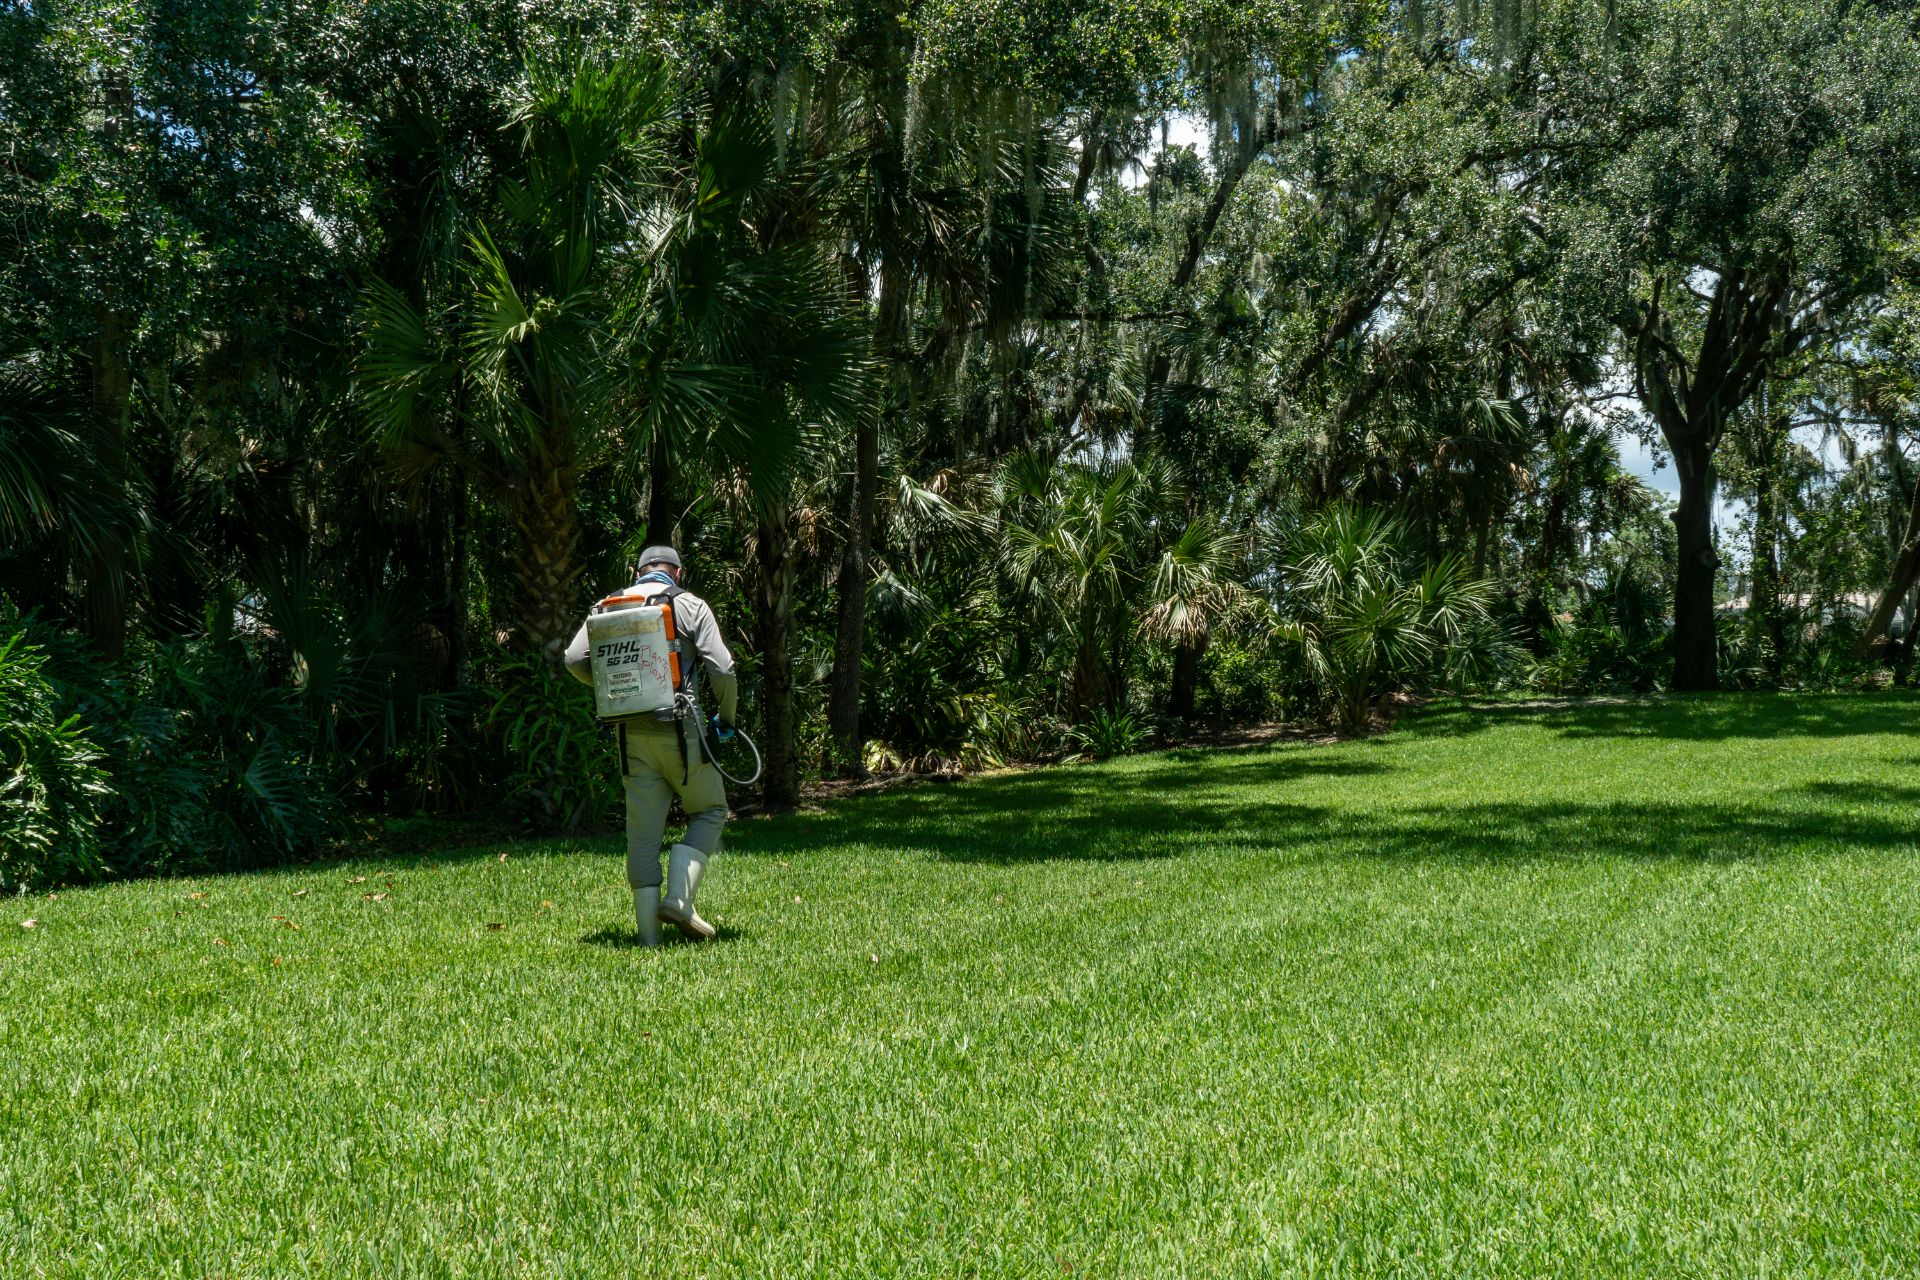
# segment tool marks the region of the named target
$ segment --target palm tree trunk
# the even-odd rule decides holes
[[[1786,639],[1781,597],[1778,551],[1780,524],[1773,454],[1763,460],[1755,497],[1751,555],[1752,567],[1749,612],[1764,647],[1763,666],[1768,682],[1778,685],[1783,673]]]
[[[577,624],[580,603],[576,598],[576,584],[580,571],[579,555],[580,527],[573,493],[571,468],[555,462],[529,471],[513,489],[512,504],[520,541],[516,554],[515,571],[522,597],[517,608],[519,640],[527,649],[544,654],[557,669]]]
[[[1168,714],[1183,721],[1190,721],[1193,717],[1201,658],[1209,645],[1210,637],[1202,636],[1190,641],[1182,641],[1175,647],[1171,688],[1168,703]]]
[[[862,414],[855,427],[854,471],[846,535],[838,577],[836,646],[830,681],[828,715],[830,735],[839,771],[863,773],[860,718],[865,620],[865,587],[870,573],[869,562],[877,499],[880,417],[891,409],[891,394],[882,396],[873,414]],[[904,336],[906,273],[896,254],[889,253],[882,266],[875,348],[890,362]]]
[[[455,468],[450,479],[451,520],[447,602],[444,614],[449,656],[448,687],[454,690],[464,690],[468,683],[468,632],[470,598],[468,581],[471,549],[470,502],[466,475]]]
[[[663,434],[657,434],[649,447],[647,541],[651,544],[673,544],[679,514],[674,491],[673,457]]]
[[[1070,694],[1072,709],[1077,715],[1084,715],[1096,709],[1105,707],[1109,699],[1109,689],[1097,635],[1089,631],[1077,649]]]
[[[791,644],[794,555],[787,510],[782,508],[761,514],[756,537],[757,584],[756,637],[761,659],[760,688],[761,735],[759,745],[763,756],[762,801],[767,810],[791,809],[799,802],[800,786]]]
[[[837,772],[864,774],[860,713],[865,631],[865,594],[877,501],[880,419],[894,410],[893,389],[900,385],[909,285],[901,215],[908,171],[907,140],[907,97],[912,38],[897,20],[887,21],[875,76],[873,133],[875,143],[878,196],[874,234],[880,251],[879,294],[876,302],[873,353],[891,370],[873,413],[860,415],[855,428],[854,463],[846,532],[838,578],[836,642],[829,684],[828,716],[829,738]]]
[[[1920,484],[1916,484],[1910,502],[1905,532],[1895,557],[1890,579],[1864,629],[1857,647],[1858,656],[1864,658],[1885,647],[1893,616],[1902,601],[1920,578]],[[1907,625],[1911,631],[1920,621],[1910,618]]]
[[[131,378],[125,350],[125,316],[103,304],[96,311],[96,334],[92,347],[92,401],[95,449],[103,479],[117,498],[127,495],[130,469],[128,442],[131,395]],[[124,652],[127,636],[127,555],[116,529],[97,538],[86,572],[87,631],[103,657],[116,661]]]
[[[116,498],[126,498],[130,476],[129,437],[132,379],[127,348],[132,324],[128,316],[104,301],[95,307],[95,334],[91,352],[92,406],[97,455],[104,478]],[[113,661],[123,654],[127,637],[127,550],[116,529],[98,538],[86,572],[87,630],[103,656]],[[102,137],[109,151],[119,149],[122,134],[135,120],[132,84],[123,69],[110,71],[101,88],[104,110]]]

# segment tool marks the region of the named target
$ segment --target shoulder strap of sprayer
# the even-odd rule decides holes
[[[679,585],[662,585],[649,598],[649,602],[662,606],[666,616],[666,633],[670,648],[675,692],[692,690],[694,677],[693,664],[683,660],[681,653],[681,635],[674,601],[689,593]]]
[[[669,617],[670,638],[675,652],[679,657],[675,665],[676,673],[676,689],[693,694],[696,690],[696,679],[698,672],[697,655],[691,659],[681,653],[682,634],[674,603],[678,598],[689,594],[685,589],[677,585],[663,587],[653,598],[662,602]]]

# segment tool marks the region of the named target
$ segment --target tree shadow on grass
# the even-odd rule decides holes
[[[1901,806],[1913,816],[1912,823],[1916,838],[1920,838],[1920,786],[1907,786],[1854,781],[1814,781],[1795,788],[1796,793],[1825,800],[1850,804]],[[1920,768],[1920,761],[1914,761],[1909,767]]]
[[[1616,859],[1713,863],[1820,857],[1848,851],[1920,852],[1920,824],[1913,819],[1920,790],[1822,783],[1738,801],[1690,803],[1614,798],[1356,808],[1323,806],[1272,799],[1256,784],[1208,783],[1171,798],[1153,793],[1145,774],[1100,774],[1092,786],[1084,781],[997,780],[863,805],[854,814],[806,816],[753,829],[745,846],[753,853],[803,857],[810,846],[855,844],[923,851],[950,863],[1014,866],[1055,861],[1149,861],[1205,851],[1247,852],[1300,866],[1359,860],[1469,864],[1534,864]],[[1385,771],[1364,762],[1341,762],[1343,772],[1362,776]]]
[[[1743,862],[1822,857],[1852,851],[1906,852],[1920,857],[1920,827],[1898,810],[1876,814],[1825,805],[1707,804],[1697,805],[1609,801],[1592,803],[1560,802],[1532,804],[1498,803],[1408,809],[1389,816],[1345,823],[1338,839],[1321,841],[1320,857],[1361,857],[1403,861],[1427,859],[1466,864],[1577,862],[1611,858],[1641,861]]]
[[[1250,803],[1303,828],[1325,820],[1328,811],[1309,805],[1253,800],[1265,790],[1297,776],[1362,776],[1387,772],[1387,764],[1365,760],[1332,760],[1283,751],[1214,764],[1197,777],[1189,761],[1157,759],[1120,769],[1056,769],[869,797],[825,813],[794,815],[748,826],[738,837],[738,846],[760,853],[797,855],[823,844],[904,848],[931,852],[947,862],[1007,865],[1051,861],[1157,860],[1181,856],[1235,826]]]
[[[1920,697],[1898,691],[1869,694],[1729,693],[1664,695],[1652,697],[1536,700],[1442,705],[1411,714],[1405,728],[1420,736],[1471,734],[1514,723],[1537,723],[1571,739],[1647,737],[1700,740],[1796,737],[1838,738],[1867,735],[1920,733]]]
[[[1920,810],[1920,791],[1849,783],[1816,783],[1739,803],[1668,804],[1624,798],[1543,798],[1540,802],[1373,808],[1284,800],[1293,781],[1382,777],[1401,768],[1394,747],[1425,736],[1475,733],[1496,724],[1532,721],[1569,738],[1636,736],[1701,740],[1915,733],[1920,730],[1920,699],[1897,695],[1719,695],[1601,702],[1445,705],[1415,713],[1401,732],[1328,750],[1283,746],[1232,752],[1187,749],[1095,767],[1064,767],[908,788],[839,801],[830,810],[753,819],[730,827],[729,842],[743,854],[802,857],[817,847],[848,846],[924,852],[951,863],[1013,866],[1054,861],[1155,861],[1227,846],[1298,860],[1368,857],[1486,862],[1612,857],[1711,861],[1762,858],[1846,848],[1910,849],[1920,827],[1897,809]],[[485,858],[497,848],[432,854],[433,862]],[[602,855],[618,843],[614,837],[574,843],[578,852]],[[394,867],[401,861],[390,851],[361,860]],[[1862,805],[1894,808],[1892,813],[1860,812]]]

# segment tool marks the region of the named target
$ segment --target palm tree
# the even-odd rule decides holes
[[[1130,630],[1128,614],[1142,574],[1144,473],[1127,462],[1105,468],[1076,464],[1051,465],[1033,455],[1022,455],[1009,465],[1006,476],[1017,507],[1004,532],[1007,562],[1017,579],[1030,587],[1030,599],[1045,610],[1033,614],[1035,624],[1049,618],[1061,627],[1071,646],[1072,666],[1067,702],[1072,711],[1118,710],[1123,662],[1118,651]]]
[[[861,404],[861,347],[842,319],[846,300],[811,242],[782,242],[754,231],[785,182],[765,114],[746,108],[712,110],[679,94],[660,62],[636,57],[605,59],[575,50],[553,64],[533,63],[511,116],[518,148],[505,164],[494,209],[461,248],[461,288],[443,314],[426,318],[394,287],[378,282],[369,290],[367,344],[359,364],[364,400],[378,439],[399,457],[429,463],[445,458],[504,501],[516,532],[517,626],[522,644],[556,658],[577,621],[581,482],[608,467],[647,477],[658,495],[686,474],[717,478],[741,470],[754,492],[772,501],[796,463],[805,427]],[[457,401],[457,433],[442,429],[433,411],[446,396]]]
[[[1148,639],[1174,646],[1172,681],[1166,711],[1180,720],[1192,720],[1201,659],[1217,630],[1246,615],[1253,600],[1246,588],[1231,576],[1242,553],[1244,540],[1223,528],[1214,519],[1204,518],[1191,521],[1174,541],[1162,551],[1149,584],[1141,630]]]
[[[1190,715],[1200,656],[1214,630],[1243,610],[1250,597],[1232,577],[1240,541],[1209,517],[1180,521],[1186,500],[1167,465],[1058,463],[1038,453],[1016,454],[1003,469],[1003,557],[1022,605],[1037,627],[1053,622],[1072,650],[1068,703],[1073,712],[1118,711],[1125,700],[1125,679],[1136,638],[1175,646],[1175,673],[1169,708],[1182,717]]]
[[[1496,655],[1501,637],[1489,627],[1495,584],[1474,578],[1465,559],[1454,554],[1425,564],[1418,573],[1403,547],[1405,533],[1398,521],[1380,512],[1338,502],[1311,519],[1293,535],[1279,574],[1274,602],[1279,619],[1278,634],[1298,647],[1308,670],[1331,703],[1342,731],[1359,732],[1366,728],[1373,698],[1438,669],[1454,673]]]

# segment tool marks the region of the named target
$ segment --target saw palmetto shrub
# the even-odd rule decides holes
[[[208,636],[144,647],[131,657],[125,675],[82,691],[79,712],[107,752],[113,800],[109,810],[109,866],[124,874],[240,869],[297,860],[318,853],[336,835],[338,811],[334,781],[315,760],[312,744],[316,733],[296,691],[281,684],[236,638]]]
[[[101,870],[101,824],[110,796],[100,752],[74,716],[64,710],[58,689],[45,672],[46,654],[17,629],[0,640],[0,891],[89,878]]]
[[[592,693],[539,654],[500,652],[483,662],[479,679],[491,701],[482,718],[482,728],[505,763],[504,798],[509,812],[533,829],[574,833],[604,825],[621,801],[621,786],[612,730],[596,718]]]
[[[76,881],[103,873],[125,875],[243,869],[295,860],[320,852],[338,833],[340,778],[329,773],[315,752],[316,731],[298,693],[232,631],[159,642],[137,641],[120,662],[108,663],[77,637],[28,619],[16,625],[28,648],[44,656],[36,665],[43,711],[82,737],[99,788],[63,849],[72,851],[54,878]],[[9,719],[22,698],[12,691],[4,695]]]
[[[1277,577],[1276,636],[1300,663],[1342,731],[1357,732],[1367,727],[1372,703],[1383,695],[1401,691],[1461,690],[1490,683],[1512,660],[1513,645],[1493,618],[1494,583],[1475,577],[1458,555],[1428,561],[1416,553],[1404,525],[1386,512],[1338,502],[1309,518],[1286,542]]]

